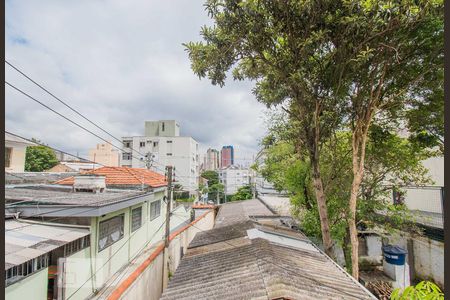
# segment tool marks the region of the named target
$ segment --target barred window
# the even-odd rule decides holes
[[[99,222],[99,234],[98,245],[99,251],[101,251],[119,240],[124,237],[124,214]]]
[[[157,200],[159,201],[152,202],[150,205],[150,220],[152,220],[160,216],[161,204],[161,200]]]
[[[29,275],[42,269],[47,267],[49,262],[49,255],[50,254],[46,253],[19,265],[12,267],[5,271],[5,285],[7,286]]]
[[[73,241],[65,245],[64,246],[64,257],[69,256],[81,250],[90,246],[90,235],[88,235]]]
[[[142,223],[142,206],[137,208],[132,209],[131,224],[131,231],[133,232],[141,227]]]
[[[141,141],[140,143],[140,147],[145,147],[145,142]]]

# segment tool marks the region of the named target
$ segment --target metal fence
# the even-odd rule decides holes
[[[406,187],[402,188],[402,192],[393,192],[393,196],[392,199],[393,203],[404,203],[409,210],[414,214],[415,222],[430,227],[443,229],[444,219],[443,207],[444,199],[444,187],[436,186],[422,186],[420,187]]]

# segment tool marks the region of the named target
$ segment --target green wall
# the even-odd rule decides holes
[[[8,300],[46,300],[47,298],[48,269],[49,268],[45,268],[9,286],[5,290],[5,299]]]

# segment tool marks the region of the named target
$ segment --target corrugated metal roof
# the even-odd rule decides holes
[[[24,187],[9,187],[5,188],[5,200],[11,201],[23,201],[38,202],[41,204],[64,205],[91,206],[100,206],[107,205],[122,201],[136,196],[145,194],[146,192],[142,191],[120,190],[108,190],[108,189],[101,193],[74,192],[69,188],[63,187],[58,185],[50,186],[44,186],[34,185],[36,186]]]
[[[27,223],[16,220],[5,220],[5,270],[35,258],[61,246],[90,234],[89,229],[85,228],[58,226],[58,224],[52,225],[47,225],[35,223]]]

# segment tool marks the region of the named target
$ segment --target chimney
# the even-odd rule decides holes
[[[83,174],[85,175],[80,175],[74,176],[74,180],[73,189],[74,192],[83,192],[100,193],[104,192],[104,191],[106,187],[106,177],[101,175],[89,174]]]

